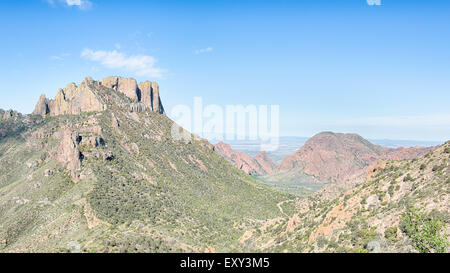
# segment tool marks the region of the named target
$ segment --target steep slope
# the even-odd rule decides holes
[[[0,121],[0,236],[0,252],[52,252],[73,250],[110,252],[215,251],[255,251],[254,247],[243,244],[238,239],[249,229],[259,227],[269,220],[283,216],[276,205],[289,197],[261,185],[223,159],[207,141],[192,136],[190,140],[178,141],[171,136],[173,121],[166,117],[159,99],[159,92],[146,90],[144,85],[156,87],[151,84],[141,84],[135,90],[135,80],[125,80],[126,84],[120,85],[121,79],[113,77],[99,82],[88,78],[79,86],[71,85],[67,88],[59,90],[56,98],[51,100],[41,97],[33,116],[21,116]]]
[[[322,190],[306,199],[298,199],[288,220],[282,220],[269,227],[273,231],[260,237],[256,236],[246,239],[249,244],[262,241],[267,243],[261,246],[268,251],[335,252],[449,252],[450,222],[450,141],[417,159],[394,161],[382,161],[372,168],[363,182],[347,190],[338,189],[340,185],[334,185]],[[342,192],[336,196],[329,193],[333,191]]]
[[[240,152],[234,151],[228,143],[220,142],[214,146],[214,150],[221,154],[222,156],[230,162],[237,168],[241,170],[250,175],[263,175],[270,174],[276,169],[276,165],[268,156],[266,152],[262,151],[257,154],[253,159],[248,154]]]
[[[307,141],[303,147],[294,154],[284,159],[273,175],[265,178],[266,180],[275,181],[295,181],[307,183],[339,183],[361,179],[371,166],[381,159],[413,159],[426,153],[431,149],[418,147],[414,148],[400,148],[396,149],[386,148],[373,144],[356,134],[346,134],[326,132],[316,135]]]

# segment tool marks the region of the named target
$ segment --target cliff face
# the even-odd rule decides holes
[[[229,144],[221,142],[214,146],[214,150],[218,152],[226,159],[230,162],[237,168],[241,170],[250,175],[264,175],[272,173],[276,166],[271,159],[267,156],[266,152],[262,151],[253,158],[248,155],[244,153],[234,151]]]
[[[355,134],[345,134],[326,132],[317,135],[308,140],[302,148],[292,155],[285,158],[278,168],[277,172],[286,172],[302,170],[303,174],[314,177],[319,182],[342,182],[360,177],[366,173],[372,165],[381,159],[389,159],[393,160],[412,159],[423,155],[428,152],[430,148],[417,147],[411,148],[402,148],[394,149],[382,147],[371,143],[360,136]]]
[[[79,86],[73,83],[69,84],[66,88],[58,90],[57,94],[53,100],[49,100],[42,94],[33,112],[34,115],[40,115],[44,117],[48,115],[53,116],[64,115],[68,114],[73,115],[77,115],[84,112],[97,112],[106,110],[109,97],[101,96],[98,91],[104,88],[110,91],[112,90],[123,94],[130,99],[130,107],[137,111],[148,110],[164,115],[164,110],[159,95],[159,88],[157,83],[151,82],[143,82],[138,87],[136,79],[116,77],[108,77],[99,82],[87,77]]]

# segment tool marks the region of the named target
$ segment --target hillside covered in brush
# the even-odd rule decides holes
[[[110,77],[98,82],[88,77],[78,86],[73,83],[58,91],[54,100],[41,96],[32,115],[24,115],[11,110],[0,110],[0,252],[66,252],[70,251],[93,252],[449,252],[450,216],[449,202],[450,190],[450,142],[434,148],[406,150],[402,149],[387,149],[373,145],[354,135],[321,134],[308,143],[287,165],[302,171],[316,171],[330,178],[345,166],[351,171],[359,163],[358,179],[349,183],[332,183],[315,193],[302,198],[280,192],[265,186],[231,163],[207,141],[179,129],[165,114],[157,83],[147,82],[139,84],[133,79]],[[174,132],[186,136],[181,138],[174,137]],[[312,160],[301,159],[306,153]],[[317,185],[324,186],[320,181],[311,181]],[[319,169],[329,163],[329,169]],[[259,162],[268,162],[263,156]]]
[[[267,220],[282,215],[276,205],[289,197],[259,184],[222,158],[207,141],[194,136],[187,140],[178,141],[172,137],[173,122],[165,114],[159,95],[159,88],[156,83],[145,82],[138,85],[135,80],[116,77],[110,77],[100,82],[87,77],[79,86],[72,84],[60,90],[52,101],[41,95],[33,115],[22,115],[16,112],[2,110],[0,118],[0,252],[65,252],[75,248],[83,252],[155,252],[252,251],[256,249],[241,244],[238,240],[247,229],[261,226]]]
[[[450,252],[450,223],[450,142],[435,148],[422,157],[415,159],[379,161],[368,173],[364,181],[349,188],[343,185],[337,184],[325,188],[309,197],[286,203],[285,206],[289,206],[289,211],[284,219],[279,219],[263,229],[249,231],[245,240],[250,244],[260,243],[262,249],[269,251],[310,252],[424,252]]]

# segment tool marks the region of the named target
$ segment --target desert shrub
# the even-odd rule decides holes
[[[393,227],[395,226],[386,228],[385,233],[385,238],[390,241],[394,241],[397,237],[397,227]]]
[[[444,164],[440,165],[441,166],[437,165],[433,166],[432,171],[434,172],[438,172],[444,169],[445,168],[445,164]]]
[[[317,238],[317,244],[319,248],[321,248],[328,244],[328,240],[323,236],[321,236]]]
[[[405,182],[409,181],[413,181],[413,180],[412,176],[408,173],[404,178],[403,181]]]
[[[426,169],[427,165],[423,163],[423,164],[420,165],[420,170],[422,170]]]
[[[402,217],[401,224],[401,229],[413,242],[414,246],[419,252],[424,253],[434,253],[432,252],[442,253],[446,252],[449,243],[445,235],[441,235],[441,231],[444,226],[444,224],[441,219],[425,215],[415,211],[414,209],[410,209],[406,211]]]

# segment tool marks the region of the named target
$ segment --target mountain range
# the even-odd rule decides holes
[[[166,116],[158,84],[153,82],[138,83],[131,78],[111,77],[98,81],[88,77],[80,84],[71,83],[58,91],[54,99],[41,96],[32,114],[24,115],[12,110],[0,110],[0,252],[334,252],[448,252],[449,224],[450,142],[435,147],[389,148],[375,145],[355,134],[321,133],[308,140],[298,151],[287,157],[277,166],[265,152],[252,156],[234,150],[226,143],[213,144],[188,132],[189,137],[178,140],[172,136],[175,123]]]

